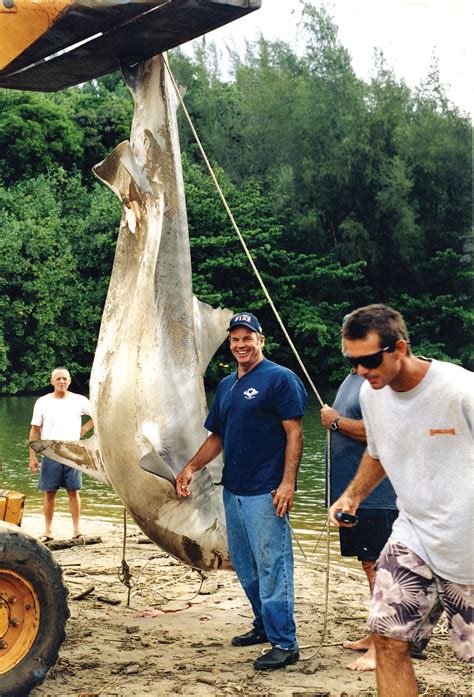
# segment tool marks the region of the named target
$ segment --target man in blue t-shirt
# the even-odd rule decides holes
[[[182,496],[190,495],[189,484],[194,473],[210,462],[223,450],[224,464],[222,479],[228,541],[231,560],[254,613],[253,629],[232,639],[234,646],[247,646],[270,642],[273,648],[253,663],[257,670],[274,670],[296,662],[299,658],[294,612],[293,557],[288,515],[292,505],[303,446],[302,418],[307,402],[307,393],[300,379],[291,371],[263,358],[264,338],[260,324],[254,314],[243,312],[233,316],[228,327],[230,347],[238,369],[219,383],[215,399],[205,423],[210,434],[197,453],[186,465],[176,478],[176,492]]]
[[[326,405],[321,409],[321,424],[330,431],[330,460],[329,503],[334,503],[341,495],[355,475],[366,447],[366,432],[362,417],[359,395],[364,378],[351,372],[339,387],[333,407]],[[356,556],[361,563],[367,577],[371,595],[375,584],[375,563],[390,535],[393,523],[398,515],[395,492],[389,480],[385,478],[363,502],[357,512],[358,524],[353,527],[339,527],[341,556]],[[359,671],[375,670],[375,646],[370,634],[362,639],[342,644],[346,648],[366,653],[347,665],[349,669]]]

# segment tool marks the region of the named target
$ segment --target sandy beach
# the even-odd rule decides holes
[[[128,590],[119,579],[123,548],[123,526],[85,518],[82,531],[88,536],[101,536],[101,542],[52,552],[63,569],[64,579],[69,590],[71,616],[58,662],[50,671],[45,682],[30,693],[35,697],[42,695],[93,697],[157,695],[215,696],[220,695],[270,696],[375,695],[375,673],[354,673],[345,667],[355,654],[342,648],[343,640],[359,638],[364,632],[367,603],[367,589],[363,576],[355,570],[332,569],[330,574],[329,601],[326,636],[321,646],[325,612],[325,573],[321,566],[296,556],[296,614],[302,659],[297,664],[275,672],[263,673],[254,670],[252,662],[268,645],[244,648],[231,647],[230,641],[233,635],[249,630],[251,623],[251,612],[234,574],[230,572],[218,572],[204,576],[173,559],[147,540],[133,524],[127,526],[126,557],[132,576],[131,603],[127,605]],[[426,652],[426,660],[415,661],[421,695],[471,695],[471,670],[454,659],[447,636],[442,631],[434,636]],[[57,513],[54,520],[55,540],[71,537],[69,516]],[[41,533],[41,515],[26,514],[22,527],[34,536]],[[81,601],[73,599],[87,589],[88,593]]]

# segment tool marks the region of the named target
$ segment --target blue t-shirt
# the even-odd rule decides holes
[[[334,503],[347,487],[355,475],[366,447],[366,445],[350,438],[337,431],[331,433],[331,480],[330,485],[331,489],[330,504]],[[333,407],[344,417],[358,420],[362,419],[362,415],[359,398],[360,389],[364,381],[363,377],[351,373],[345,379],[337,392]],[[364,501],[360,504],[360,508],[369,509],[397,509],[396,502],[396,495],[388,478],[385,478]]]
[[[255,495],[267,493],[278,487],[283,476],[287,438],[281,421],[303,416],[308,399],[306,391],[300,379],[290,370],[263,358],[257,366],[239,379],[236,371],[219,383],[214,402],[204,425],[210,431],[220,436],[224,453],[224,465],[221,482],[227,490],[237,495]]]

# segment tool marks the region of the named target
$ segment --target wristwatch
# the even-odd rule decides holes
[[[330,425],[330,429],[333,431],[337,431],[339,427],[338,425],[341,418],[342,418],[340,415],[339,417],[335,418]]]

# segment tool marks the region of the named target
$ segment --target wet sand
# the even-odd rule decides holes
[[[193,695],[205,697],[227,695],[300,697],[331,695],[376,695],[375,674],[350,672],[345,665],[356,657],[354,652],[341,648],[343,640],[359,638],[364,632],[368,598],[365,578],[354,569],[344,570],[339,563],[331,569],[327,632],[321,646],[325,609],[325,573],[320,564],[305,561],[297,555],[295,574],[297,623],[302,659],[295,665],[269,673],[255,672],[252,662],[268,645],[240,648],[230,646],[232,636],[247,631],[251,624],[251,611],[233,572],[218,572],[204,576],[173,559],[147,540],[134,525],[128,525],[126,557],[132,575],[129,607],[127,603],[128,589],[118,580],[123,548],[123,526],[87,518],[83,522],[83,532],[88,536],[100,535],[103,542],[52,552],[63,569],[64,579],[70,591],[70,619],[58,663],[50,671],[43,685],[33,690],[32,695],[96,697],[159,695]],[[453,658],[447,636],[441,632],[434,637],[426,652],[427,660],[414,662],[421,694],[432,696],[471,695],[471,670]],[[68,515],[55,515],[55,540],[71,537],[71,524]],[[41,515],[26,514],[22,527],[35,536],[41,533]],[[80,601],[72,597],[93,586],[94,590]]]

